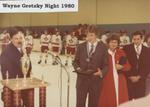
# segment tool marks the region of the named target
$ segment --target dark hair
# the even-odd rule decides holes
[[[147,34],[144,41],[147,42],[150,37],[150,34]]]
[[[135,36],[140,35],[141,39],[143,37],[142,33],[139,31],[135,31],[137,32],[132,33],[132,38]]]
[[[111,33],[111,31],[105,31],[104,34],[109,33]]]
[[[96,26],[92,25],[90,25],[87,30],[88,30],[88,32],[97,34],[97,30]]]
[[[11,28],[9,28],[9,33],[11,38],[18,33],[19,30],[17,28],[13,27]]]
[[[118,35],[114,34],[110,34],[106,41],[107,41],[107,45],[110,41],[115,40],[119,43],[117,44],[120,44],[120,39]]]
[[[120,33],[127,33],[127,31],[122,29],[121,31],[120,29]]]

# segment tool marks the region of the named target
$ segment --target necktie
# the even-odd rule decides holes
[[[89,56],[91,56],[93,52],[94,48],[94,46],[95,45],[91,44],[91,48],[89,52]]]
[[[140,51],[139,46],[136,46],[136,51],[137,59],[139,59],[140,53]],[[139,62],[137,60],[136,67],[137,72],[139,69]]]
[[[140,52],[139,46],[137,46],[136,49],[136,53],[138,58],[139,58]]]
[[[19,50],[21,56],[22,58],[23,54],[24,54],[22,49]]]

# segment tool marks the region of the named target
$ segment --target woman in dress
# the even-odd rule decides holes
[[[127,59],[125,52],[123,50],[119,49],[119,40],[118,36],[113,34],[114,35],[110,35],[110,36],[107,40],[108,47],[109,61],[109,67],[108,71],[104,77],[103,80],[103,84],[99,101],[99,107],[116,107],[120,104],[124,102],[128,101],[128,95],[127,86],[126,82],[125,73],[129,71],[130,67],[130,65]]]

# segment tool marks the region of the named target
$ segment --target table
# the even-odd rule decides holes
[[[23,78],[18,78],[16,79],[12,79],[2,80],[1,82],[4,87],[3,90],[2,95],[2,99],[4,103],[4,107],[21,107],[22,103],[22,102],[21,98],[22,100],[21,93],[24,92],[28,92],[26,93],[25,93],[26,101],[27,99],[28,103],[27,107],[34,107],[34,88],[39,88],[39,107],[46,107],[46,87],[49,85],[46,81],[45,83],[44,81],[37,78],[27,78],[26,80]]]

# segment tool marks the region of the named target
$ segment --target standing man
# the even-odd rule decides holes
[[[1,33],[0,37],[1,44],[2,52],[10,42],[10,35],[7,30],[4,30],[2,34]]]
[[[126,53],[130,64],[131,64],[131,68],[130,70],[127,74],[127,82],[128,86],[129,98],[130,100],[135,99],[142,97],[146,96],[145,95],[145,82],[148,75],[149,67],[150,69],[149,62],[150,56],[149,49],[147,47],[143,46],[142,41],[142,33],[138,31],[132,34],[132,41],[133,43],[129,45],[126,45],[124,48],[124,49]]]
[[[74,56],[76,51],[76,47],[78,43],[78,40],[76,36],[75,37],[75,32],[71,32],[71,35],[67,35],[66,40],[66,44],[65,49],[66,47],[65,51],[66,49],[65,54],[67,58],[66,57],[66,61],[65,65],[68,66],[69,58],[70,56],[71,58],[71,62],[72,64],[72,60]]]
[[[1,54],[0,58],[1,68],[2,78],[5,79],[6,79],[6,75],[8,71],[9,79],[14,79],[18,75],[19,78],[22,78],[23,76],[21,65],[21,59],[23,55],[22,47],[23,43],[23,42],[22,38],[23,39],[18,30],[18,29],[14,28],[10,29],[10,31],[11,43],[5,48]],[[26,91],[22,91],[22,97],[24,104],[22,105],[26,105],[24,106],[29,107],[28,104],[29,103],[25,103],[28,92],[29,91],[24,90]],[[27,75],[28,76],[30,75],[31,67],[31,62],[30,65],[29,71]],[[11,104],[10,107],[13,107]],[[2,93],[2,97],[3,99],[3,95]]]
[[[29,30],[26,31],[25,42],[25,46],[27,55],[30,56],[33,46],[33,36],[31,35]]]
[[[77,102],[76,107],[85,107],[85,106],[87,95],[89,95],[88,103],[88,107],[97,107],[98,105],[98,101],[100,93],[100,89],[102,78],[108,69],[108,55],[106,46],[101,42],[99,42],[97,41],[96,32],[96,28],[92,26],[90,26],[88,30],[87,37],[87,41],[81,44],[77,47],[77,51],[75,57],[74,63],[73,64],[75,71],[76,73],[77,71],[76,93],[77,93]]]
[[[43,34],[42,33],[40,40],[41,50],[40,61],[39,59],[38,64],[42,64],[41,63],[44,55],[45,59],[45,64],[47,64],[48,55],[49,45],[51,38],[51,36],[49,35],[47,30],[45,30]]]
[[[19,32],[18,29],[14,28],[10,29],[10,31],[11,43],[6,47],[8,48],[5,48],[0,57],[1,65],[1,70],[3,79],[6,79],[6,71],[8,71],[9,77],[10,78],[16,78],[17,74],[19,77],[23,77],[23,75],[21,71],[21,66],[20,68],[21,63],[20,60],[23,55],[22,46],[23,45],[22,42],[22,36],[17,32]]]
[[[53,34],[51,40],[51,51],[57,56],[59,56],[61,52],[62,46],[62,42],[60,32],[56,31],[56,34]],[[56,60],[56,56],[55,59],[53,56],[52,59],[53,60],[52,65],[57,65],[58,64]]]

